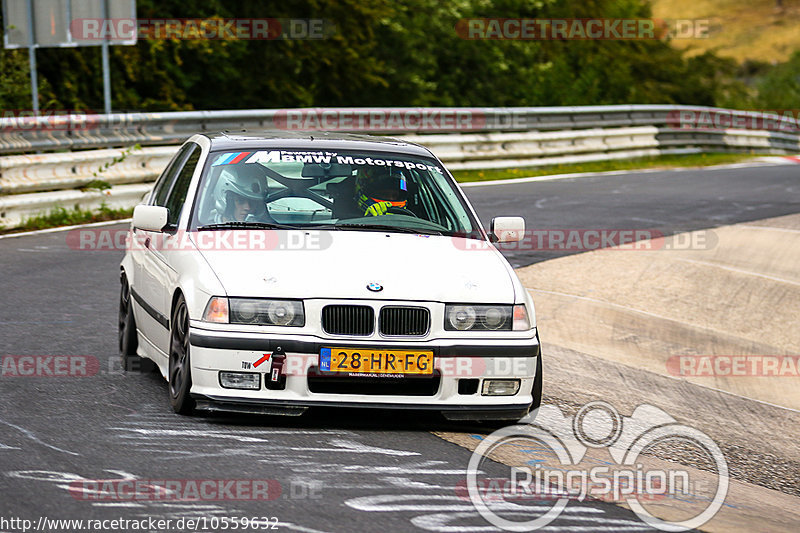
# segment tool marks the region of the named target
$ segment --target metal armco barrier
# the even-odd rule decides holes
[[[8,156],[0,158],[0,195],[79,188],[99,179],[113,185],[127,183],[142,183],[152,181],[159,175],[175,152],[175,148],[171,146],[135,150],[109,149],[88,151]]]
[[[537,108],[329,108],[86,115],[78,114],[20,118],[4,114],[0,121],[0,153],[27,153],[0,157],[0,226],[17,227],[24,218],[59,207],[97,207],[102,203],[115,207],[133,207],[168,163],[178,143],[198,132],[276,129],[295,132],[325,130],[389,134],[427,146],[453,170],[523,167],[709,151],[753,152],[779,154],[800,153],[800,127],[795,119],[772,120],[769,115],[703,107],[655,105],[602,106]],[[113,186],[105,191],[77,190],[98,179]],[[686,122],[699,121],[698,127],[684,128]],[[129,148],[137,143],[145,147],[138,149]],[[65,152],[91,148],[105,149]],[[59,151],[48,154],[30,152]]]

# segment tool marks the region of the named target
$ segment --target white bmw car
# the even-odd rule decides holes
[[[542,390],[541,355],[532,299],[493,243],[519,240],[525,229],[520,217],[496,217],[486,233],[462,191],[440,161],[426,148],[390,138],[351,135],[271,133],[193,135],[177,152],[144,202],[134,210],[128,249],[121,265],[119,344],[126,367],[152,359],[167,381],[172,409],[185,415],[200,410],[299,415],[313,406],[436,410],[456,420],[516,420],[539,405]]]

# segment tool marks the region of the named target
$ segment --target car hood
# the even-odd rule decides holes
[[[280,230],[267,232],[266,246],[245,246],[243,250],[203,246],[203,232],[194,235],[195,244],[220,281],[228,296],[251,296],[255,297],[408,300],[508,303],[514,303],[513,273],[504,258],[494,247],[483,241],[451,237],[382,232],[350,231],[307,231]],[[243,233],[236,242],[264,242],[263,238],[251,239],[257,232],[247,230],[228,233]],[[369,283],[379,283],[383,289],[375,293],[366,288]]]

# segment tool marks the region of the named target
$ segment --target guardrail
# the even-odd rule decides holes
[[[543,108],[415,108],[262,110],[94,115],[62,115],[24,119],[0,118],[0,153],[96,148],[105,147],[99,150],[0,156],[0,225],[13,228],[26,218],[59,206],[98,207],[102,202],[111,207],[133,207],[166,165],[175,149],[173,145],[200,131],[279,129],[288,130],[336,129],[359,132],[404,134],[401,138],[427,146],[453,170],[523,167],[709,151],[751,151],[776,154],[800,153],[800,128],[795,120],[775,122],[781,130],[714,128],[715,124],[747,126],[756,125],[730,120],[732,116],[749,117],[751,113],[711,108],[653,105]],[[702,128],[682,128],[682,121],[691,113],[707,113],[712,123],[702,122]],[[77,190],[99,180],[113,186],[106,190]],[[145,146],[132,151],[134,143]],[[111,149],[107,147],[122,146],[126,149]]]
[[[665,125],[679,106],[655,105],[616,105],[612,106],[505,108],[328,108],[141,113],[118,113],[107,115],[87,113],[70,113],[36,117],[0,117],[0,153],[6,153],[127,146],[134,144],[149,145],[174,144],[197,132],[249,130],[260,129],[311,130],[336,130],[387,134],[488,132],[505,131],[547,131],[651,125]]]

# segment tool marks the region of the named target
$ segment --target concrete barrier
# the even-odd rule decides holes
[[[800,137],[797,123],[772,122],[782,127],[782,131],[714,128],[713,124],[693,129],[681,127],[678,118],[706,113],[711,121],[726,122],[731,114],[746,115],[750,113],[723,109],[660,105],[633,105],[537,108],[368,108],[214,111],[119,114],[69,118],[40,117],[23,122],[0,117],[0,153],[119,146],[124,148],[0,156],[0,226],[15,227],[26,217],[43,213],[57,206],[95,208],[105,204],[131,208],[163,170],[180,142],[199,131],[250,130],[279,127],[287,131],[302,124],[350,125],[350,132],[393,133],[402,139],[429,147],[451,170],[515,168],[715,151],[752,152],[782,155],[800,153]],[[440,117],[448,114],[456,119],[420,121],[419,116]],[[92,184],[112,187],[104,191],[80,189]],[[136,149],[129,148],[137,144],[146,145]],[[317,121],[303,122],[303,117]]]

